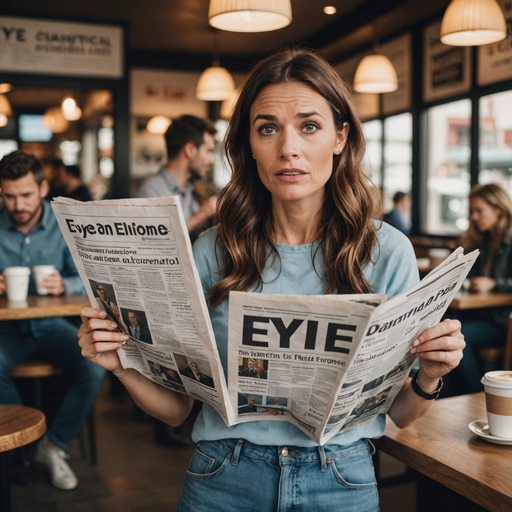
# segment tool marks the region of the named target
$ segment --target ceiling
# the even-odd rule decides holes
[[[376,31],[381,39],[397,33],[422,19],[442,14],[450,0],[430,0],[426,2],[415,0],[292,0],[293,21],[289,26],[273,32],[246,34],[218,31],[217,35],[221,61],[223,55],[253,60],[273,48],[289,45],[295,45],[305,42],[310,46],[323,49],[329,58],[338,59],[370,45]],[[1,0],[0,12],[4,15],[39,17],[83,21],[124,23],[128,31],[128,49],[140,56],[151,52],[172,54],[206,56],[212,52],[215,31],[208,25],[208,10],[209,0],[147,0],[143,3],[139,0],[88,0],[84,2],[65,0]],[[324,5],[334,5],[338,12],[331,16],[323,14]]]

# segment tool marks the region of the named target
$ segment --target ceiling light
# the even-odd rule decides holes
[[[8,123],[8,119],[6,115],[4,114],[0,114],[0,127],[5,127]]]
[[[228,99],[235,89],[235,83],[230,73],[225,68],[217,66],[213,66],[206,69],[200,76],[196,89],[196,95],[197,99],[208,101],[220,101]]]
[[[78,106],[71,112],[63,111],[62,113],[64,118],[69,121],[74,121],[79,120],[82,116],[82,111]]]
[[[362,93],[385,93],[392,92],[398,89],[398,82],[396,72],[390,60],[385,56],[381,54],[372,54],[364,57],[359,64],[354,77],[354,91]]]
[[[63,133],[67,131],[69,127],[69,122],[64,118],[61,107],[51,107],[46,110],[43,116],[42,124],[48,128],[52,130],[53,133]]]
[[[0,83],[0,93],[6,93],[12,90],[12,84],[8,83]]]
[[[337,9],[333,6],[327,6],[323,8],[323,12],[328,15],[332,15],[336,13],[337,11]]]
[[[7,98],[4,94],[0,94],[0,114],[3,114],[7,116],[11,116],[12,114],[12,109],[10,104]]]
[[[150,119],[147,124],[146,128],[149,133],[156,134],[165,134],[172,122],[168,117],[158,115],[160,116],[155,116]]]
[[[495,0],[452,0],[445,13],[442,21],[440,35],[441,42],[447,45],[460,46],[472,46],[485,45],[499,41],[505,38],[507,33],[507,28],[505,19],[500,6]]]
[[[262,32],[276,30],[284,27],[290,24],[292,20],[291,0],[210,0],[208,17],[210,25],[216,28],[223,30],[237,32]]]
[[[67,96],[63,98],[61,105],[62,109],[64,113],[67,113],[72,115],[73,111],[78,107],[76,100],[71,96]]]

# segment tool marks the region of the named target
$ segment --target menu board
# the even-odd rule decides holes
[[[424,80],[423,95],[424,101],[431,101],[463,93],[469,91],[471,86],[471,69],[470,48],[444,45],[440,40],[440,29],[441,23],[437,22],[425,28],[424,33]]]
[[[0,71],[7,72],[53,75],[116,78],[122,78],[124,73],[123,28],[118,26],[67,22],[0,16]]]
[[[505,80],[512,78],[512,2],[509,0],[498,0],[507,21],[507,37],[501,41],[493,44],[482,46],[478,48],[478,64],[477,77],[478,85],[485,85]]]

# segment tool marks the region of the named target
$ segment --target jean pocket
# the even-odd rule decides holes
[[[352,453],[337,459],[331,459],[331,465],[333,473],[339,482],[345,486],[355,489],[371,488],[377,485],[372,459],[367,448]]]
[[[210,444],[202,442],[197,447],[192,457],[186,472],[189,476],[196,478],[211,478],[221,473],[229,461],[229,454],[222,450],[217,449]]]

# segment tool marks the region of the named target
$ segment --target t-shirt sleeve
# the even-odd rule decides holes
[[[216,273],[217,265],[217,260],[215,252],[216,230],[212,228],[201,234],[193,246],[193,253],[195,262],[206,298],[210,288],[214,284],[213,273]]]

